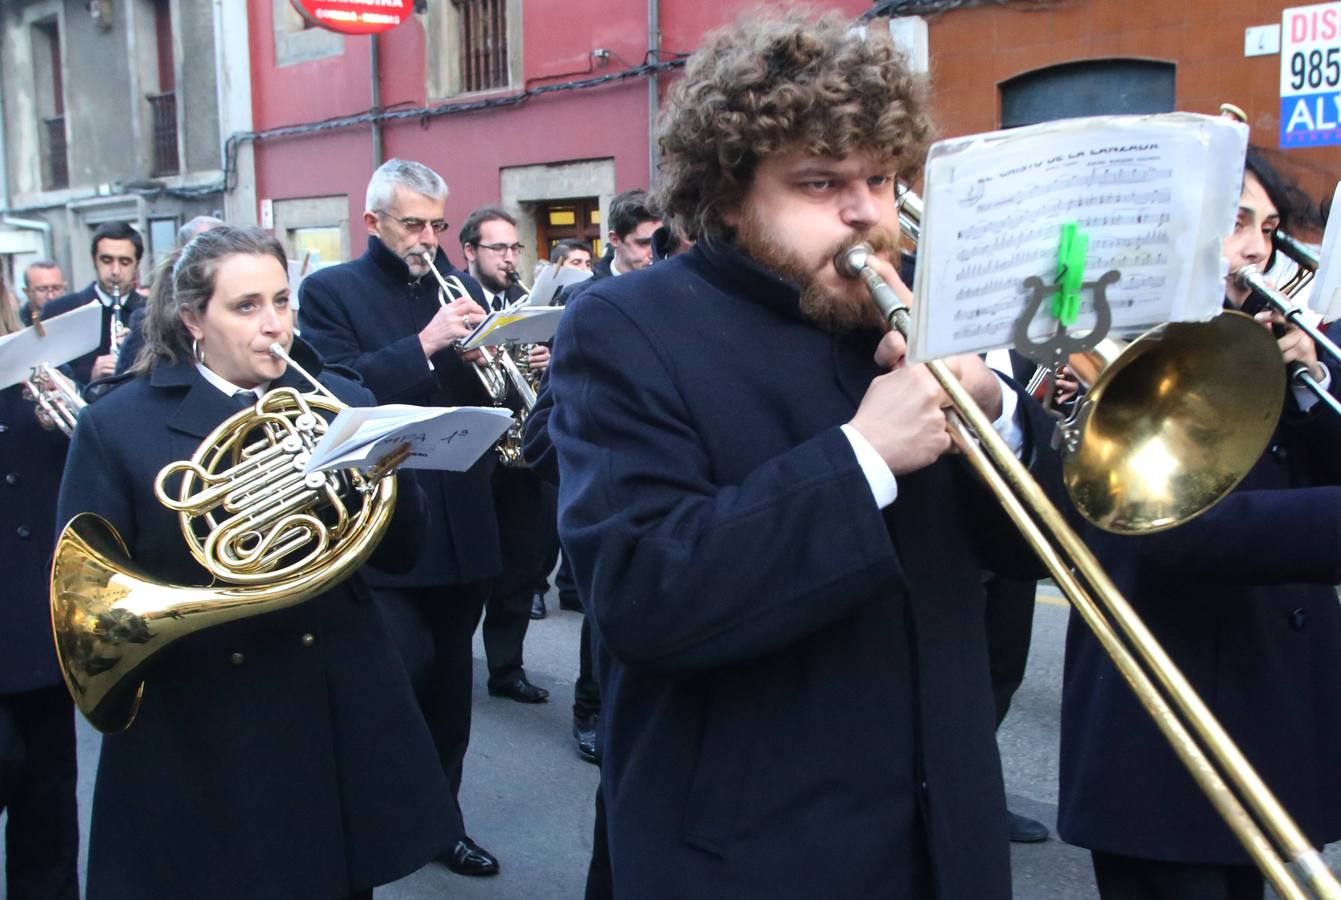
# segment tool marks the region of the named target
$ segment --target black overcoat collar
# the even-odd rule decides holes
[[[207,381],[197,370],[193,359],[183,358],[173,362],[159,361],[150,373],[150,386],[165,390],[185,390],[181,402],[169,418],[168,425],[170,429],[197,438],[207,437],[224,419],[238,411],[234,401]],[[291,357],[314,377],[319,377],[323,367],[320,358],[309,345],[295,336],[290,352]],[[292,387],[304,392],[312,391],[312,385],[290,365],[281,376],[272,383],[271,387]]]
[[[820,334],[825,333],[800,310],[800,288],[794,283],[765,268],[733,245],[722,242],[701,242],[685,255],[687,264],[700,268],[706,277],[727,292],[764,307],[787,319],[804,324]],[[883,333],[875,329],[862,328],[828,335],[835,379],[846,396],[858,403],[869,387],[871,379],[882,372],[872,358]]]

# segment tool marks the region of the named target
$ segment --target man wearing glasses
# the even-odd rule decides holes
[[[30,326],[35,314],[39,315],[45,303],[67,293],[68,286],[57,263],[51,260],[39,260],[29,264],[24,273],[24,286],[23,291],[27,299],[19,310],[20,318],[25,326]]]
[[[492,487],[501,540],[503,572],[495,582],[488,597],[482,631],[489,671],[488,690],[491,696],[504,697],[522,703],[546,703],[550,692],[529,682],[523,667],[523,643],[528,629],[535,585],[546,577],[545,569],[557,546],[555,495],[526,467],[499,467],[494,471]],[[516,267],[523,245],[519,242],[515,219],[498,207],[482,207],[472,212],[461,226],[460,238],[471,275],[483,286],[490,311],[502,310],[526,294],[516,279]],[[549,348],[536,344],[529,349],[529,367],[540,370],[549,364]],[[521,399],[510,389],[506,404],[516,412],[521,408]]]
[[[421,163],[392,159],[377,169],[369,182],[363,219],[369,236],[367,252],[353,261],[321,269],[302,281],[299,320],[303,335],[328,362],[354,367],[381,404],[399,403],[426,406],[489,405],[489,400],[471,367],[472,358],[455,347],[485,315],[481,287],[471,276],[453,267],[438,242],[448,226],[444,216],[448,187],[439,175]],[[365,566],[364,576],[381,605],[388,628],[403,657],[454,795],[458,793],[470,730],[473,664],[472,638],[489,589],[501,570],[499,539],[490,484],[494,455],[486,454],[466,473],[420,471],[415,474],[428,499],[431,525],[424,530],[421,556],[409,571],[392,575]],[[460,875],[493,875],[499,870],[497,858],[468,838],[458,804],[450,834],[443,835],[441,861]],[[431,264],[446,278],[459,278],[469,296],[439,300],[439,281],[428,270]]]

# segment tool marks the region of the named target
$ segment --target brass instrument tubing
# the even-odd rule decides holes
[[[926,364],[954,406],[946,414],[954,441],[990,488],[1077,611],[1107,651],[1186,767],[1281,897],[1303,900],[1309,896],[1295,879],[1262,830],[1224,780],[1227,775],[1270,831],[1289,863],[1316,897],[1341,900],[1341,884],[1279,803],[1093,557],[945,363],[938,360]],[[854,248],[839,256],[849,272],[855,268],[890,325],[906,337],[911,333],[910,311],[870,265],[848,259]],[[1182,722],[1113,627],[1113,622],[1154,673],[1188,723]],[[1225,772],[1217,771],[1188,729],[1190,723]],[[1076,576],[1078,572],[1089,582],[1093,597]]]
[[[1325,351],[1335,361],[1341,364],[1341,348],[1303,318],[1303,308],[1292,303],[1289,297],[1269,285],[1256,265],[1248,264],[1237,270],[1233,275],[1234,282],[1241,288],[1251,290],[1288,321],[1306,334],[1320,351]],[[1307,389],[1336,414],[1341,415],[1341,402],[1328,391],[1310,374],[1306,365],[1296,361],[1289,366],[1290,381]]]

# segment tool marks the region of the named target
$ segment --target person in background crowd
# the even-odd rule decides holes
[[[456,345],[484,315],[482,287],[468,274],[454,267],[438,242],[449,226],[444,215],[448,188],[438,173],[418,162],[392,158],[373,172],[366,194],[367,251],[356,260],[316,270],[302,281],[299,320],[302,332],[327,362],[352,367],[381,404],[402,403],[426,406],[488,405],[490,401],[471,368],[479,355],[458,353]],[[490,487],[495,455],[487,453],[466,472],[421,472],[431,520],[423,527],[423,548],[415,564],[404,572],[365,571],[409,671],[451,789],[446,851],[439,859],[457,874],[476,876],[497,874],[499,861],[468,836],[458,798],[470,730],[473,669],[472,638],[490,587],[502,569],[497,521]],[[439,302],[439,284],[429,266],[464,285],[469,296]]]
[[[91,244],[91,253],[96,273],[96,279],[82,290],[51,301],[44,310],[44,316],[50,318],[92,302],[99,302],[103,307],[100,343],[95,350],[72,361],[69,365],[75,380],[82,386],[115,373],[121,352],[121,343],[128,332],[132,315],[144,305],[145,299],[138,291],[139,276],[138,269],[144,250],[143,238],[128,222],[116,221],[102,224],[95,230]]]
[[[6,586],[0,605],[0,810],[9,815],[6,830],[7,896],[12,900],[79,900],[78,861],[79,828],[76,810],[77,766],[73,706],[56,661],[50,610],[51,545],[56,533],[56,499],[69,442],[63,433],[40,426],[33,402],[23,396],[22,384],[0,390],[0,559]],[[0,283],[0,336],[20,331],[17,310],[9,292]]]
[[[23,290],[27,300],[19,309],[19,319],[24,326],[32,325],[34,314],[40,316],[46,303],[65,294],[69,288],[57,262],[50,260],[39,260],[28,264],[24,271],[24,285]]]
[[[564,239],[555,243],[549,261],[556,266],[564,266],[592,271],[593,261],[590,247],[583,241],[576,239]]]
[[[548,701],[549,691],[530,683],[523,666],[523,645],[530,620],[536,584],[547,576],[545,568],[557,544],[553,497],[536,475],[523,466],[499,466],[493,472],[492,487],[502,552],[502,573],[491,587],[482,628],[489,674],[488,691],[491,696],[505,697],[521,703],[540,703]],[[499,311],[524,296],[526,291],[515,281],[516,262],[521,251],[514,218],[496,207],[483,207],[470,213],[461,227],[460,238],[470,273],[485,291],[489,309]],[[549,363],[549,348],[536,343],[528,349],[527,366],[541,372]],[[510,383],[506,403],[516,413],[522,409],[522,399]],[[494,348],[494,353],[513,352],[504,348]]]

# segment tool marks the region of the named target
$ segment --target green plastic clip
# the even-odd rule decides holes
[[[1057,280],[1058,292],[1054,297],[1051,311],[1053,316],[1065,328],[1074,324],[1079,315],[1086,257],[1088,246],[1088,235],[1080,231],[1074,221],[1062,224],[1059,252]]]

